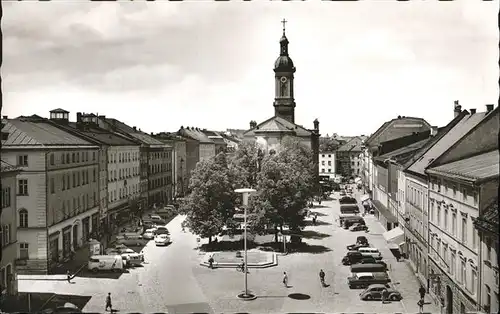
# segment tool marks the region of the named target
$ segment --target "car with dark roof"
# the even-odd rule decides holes
[[[370,285],[375,284],[381,284],[385,285],[392,281],[391,280],[386,272],[368,272],[364,273],[363,272],[359,273],[354,273],[346,279],[348,283],[350,289],[362,288],[366,288]]]
[[[365,301],[374,300],[382,300],[382,292],[384,289],[388,292],[387,296],[388,300],[395,301],[399,301],[403,298],[400,292],[387,285],[381,284],[372,284],[367,287],[364,291],[360,293],[360,299]]]

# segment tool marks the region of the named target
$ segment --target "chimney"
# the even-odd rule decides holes
[[[319,131],[319,123],[318,119],[316,119],[313,121],[314,129],[314,130]]]
[[[81,123],[82,121],[82,114],[81,112],[77,112],[76,117],[76,121],[77,123]]]
[[[250,128],[252,129],[256,127],[257,125],[256,121],[252,120],[250,122]]]
[[[4,119],[8,119],[8,117],[9,116],[5,115],[1,117]]]
[[[155,134],[152,132],[149,134],[152,136]]]
[[[460,105],[458,100],[455,100],[454,103],[454,117],[456,117],[460,114],[462,110],[461,109],[461,105]]]
[[[471,116],[472,115],[476,113],[476,108],[471,108],[470,111]]]
[[[489,112],[493,111],[494,107],[494,105],[492,104],[487,104],[486,107],[486,111]]]
[[[136,126],[133,126],[133,130],[136,131],[137,131],[137,130]]]
[[[431,126],[430,135],[431,136],[436,136],[438,132],[438,127],[436,126]]]

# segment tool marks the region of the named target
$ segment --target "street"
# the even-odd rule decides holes
[[[274,312],[356,312],[379,313],[418,313],[418,283],[413,274],[404,262],[397,262],[388,248],[382,235],[384,231],[379,222],[373,216],[367,215],[365,219],[370,230],[369,233],[344,231],[335,221],[339,213],[339,205],[337,200],[328,200],[312,210],[318,214],[318,223],[314,226],[310,224],[306,227],[304,241],[309,244],[308,252],[300,253],[295,252],[278,258],[278,266],[262,269],[251,269],[248,277],[250,290],[259,297],[253,301],[242,301],[235,296],[243,290],[243,275],[233,269],[209,269],[199,265],[200,255],[197,250],[196,235],[181,230],[181,223],[184,218],[179,215],[168,224],[172,239],[172,244],[166,247],[156,247],[152,240],[144,249],[146,262],[143,267],[132,269],[117,279],[103,278],[76,277],[73,285],[63,281],[47,281],[44,287],[50,292],[93,296],[83,310],[89,312],[100,312],[104,310],[106,294],[111,291],[114,308],[122,312],[163,312],[174,313],[197,312]],[[360,290],[350,290],[347,285],[350,267],[341,265],[341,259],[345,255],[347,245],[355,242],[357,235],[365,235],[371,244],[380,250],[391,269],[389,273],[395,286],[403,295],[403,301],[383,304],[379,301],[361,301],[359,297]],[[290,288],[285,288],[281,282],[284,270],[288,273]],[[321,268],[326,274],[326,287],[321,286],[318,274]],[[425,304],[425,312],[440,312],[433,304]],[[203,238],[201,244],[206,243]]]

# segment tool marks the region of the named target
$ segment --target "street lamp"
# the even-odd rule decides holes
[[[250,194],[256,191],[256,190],[248,188],[244,188],[240,189],[236,189],[235,192],[238,193],[242,193],[243,197],[244,219],[244,276],[244,292],[238,295],[239,298],[245,300],[252,300],[257,299],[255,295],[248,292],[248,288],[247,275],[248,271],[247,260],[247,215],[248,199]]]

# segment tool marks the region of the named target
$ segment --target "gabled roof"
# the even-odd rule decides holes
[[[383,141],[389,141],[401,137],[406,136],[411,134],[410,129],[414,132],[422,132],[430,128],[429,123],[425,119],[416,117],[404,117],[399,116],[387,122],[386,122],[373,134],[364,141],[365,146],[370,146],[374,144],[380,136],[382,136],[387,129],[391,135]],[[396,127],[398,122],[403,124],[410,123],[403,127]],[[418,122],[423,124],[421,125],[411,125],[411,122]],[[391,130],[388,129],[391,128]]]
[[[92,146],[92,143],[80,138],[52,125],[46,121],[40,120],[36,121],[32,120],[16,119],[9,120],[1,120],[5,124],[1,132],[8,132],[9,134],[7,140],[3,140],[2,145],[15,147],[16,146],[49,146],[53,145],[60,146],[77,146],[81,145],[86,146]]]
[[[72,131],[76,133],[105,145],[118,146],[138,146],[139,144],[138,142],[116,133],[100,128],[96,126],[88,125],[84,129],[79,129],[76,122],[69,122],[67,125]],[[65,128],[62,125],[57,127]]]
[[[498,149],[493,151],[481,154],[461,160],[456,161],[425,170],[430,174],[435,174],[457,179],[475,182],[488,180],[499,176],[499,165],[500,167],[499,159],[500,157]]]
[[[235,137],[224,133],[222,132],[220,133],[219,133],[225,140],[236,143],[240,143],[241,141],[241,139]]]
[[[121,131],[127,133],[133,133],[138,131],[133,129],[135,128],[129,126],[126,124],[116,119],[112,118],[102,118],[100,119],[104,121],[109,125],[115,127]]]
[[[205,130],[205,129],[201,132],[203,133],[211,140],[216,144],[221,144],[225,145],[226,143],[224,139],[221,134],[215,131]]]
[[[427,149],[424,154],[417,159],[412,165],[407,168],[408,171],[422,175],[425,175],[425,169],[430,163],[441,155],[457,141],[461,138],[470,130],[479,123],[485,116],[485,112],[481,113],[478,113],[471,115],[467,113],[449,131],[432,144],[433,145]]]
[[[278,116],[274,116],[257,125],[256,127],[246,131],[243,135],[246,137],[264,133],[287,133],[292,134],[296,136],[303,137],[312,135],[312,132],[299,125],[288,121]]]
[[[163,146],[167,145],[147,134],[140,132],[135,132],[133,133],[129,133],[129,135],[143,143],[147,145],[159,145]]]
[[[488,206],[486,206],[484,210],[474,222],[475,227],[484,231],[489,232],[493,234],[499,235],[499,216],[498,199],[497,195],[491,202]]]
[[[69,111],[67,111],[61,108],[56,108],[58,109],[54,109],[48,112],[52,113],[69,113]]]
[[[355,152],[362,151],[362,146],[363,140],[359,137],[352,137],[348,142],[339,147],[337,151],[342,152],[346,152],[350,151]]]
[[[413,143],[409,145],[387,153],[376,157],[374,159],[382,161],[389,159],[393,160],[399,163],[399,164],[403,164],[411,158],[413,154],[423,147],[431,138],[429,138]]]
[[[182,128],[179,130],[180,134],[187,137],[195,140],[201,143],[209,144],[213,144],[214,142],[200,130],[196,128]]]
[[[373,139],[377,136],[384,130],[386,129],[389,124],[392,120],[387,122],[386,122],[381,125],[376,131],[367,138],[365,140],[366,145],[368,145],[372,140]]]

